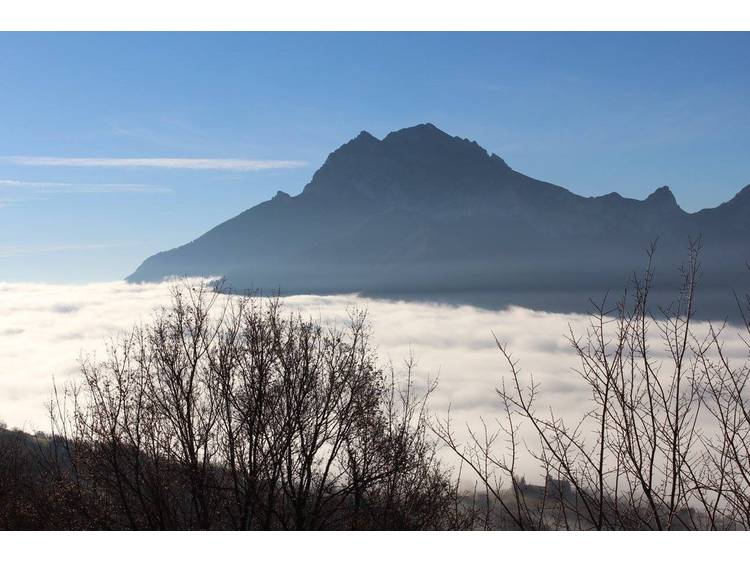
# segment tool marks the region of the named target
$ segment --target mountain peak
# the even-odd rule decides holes
[[[316,173],[303,191],[338,196],[363,195],[369,199],[377,199],[382,206],[428,204],[446,205],[445,201],[465,202],[497,193],[497,186],[507,181],[507,175],[513,171],[496,153],[491,155],[475,141],[448,134],[431,123],[427,122],[391,132],[380,141],[365,130],[330,154],[323,166]]]
[[[385,142],[396,140],[408,140],[417,142],[421,142],[432,139],[452,139],[454,138],[437,127],[433,124],[428,122],[401,129],[388,134],[383,140]]]
[[[657,189],[647,197],[645,201],[649,203],[658,205],[663,208],[679,208],[676,199],[674,195],[668,186],[662,186]]]
[[[391,132],[383,138],[382,145],[387,151],[415,157],[424,156],[442,161],[446,158],[473,159],[477,165],[482,161],[489,161],[490,157],[486,150],[475,141],[448,134],[429,122]]]
[[[362,130],[353,140],[358,140],[368,142],[374,141],[379,142],[379,140],[366,130]]]
[[[410,132],[420,132],[433,134],[437,134],[448,135],[446,133],[430,122],[424,122],[426,123],[421,123],[395,131],[393,133]]]
[[[339,150],[342,148],[355,146],[356,147],[365,146],[365,147],[379,144],[381,141],[367,131],[363,130],[355,137],[343,145],[341,146]]]
[[[331,153],[328,158],[327,163],[332,159],[343,157],[360,157],[363,153],[367,153],[382,142],[364,129],[358,135],[347,142]]]

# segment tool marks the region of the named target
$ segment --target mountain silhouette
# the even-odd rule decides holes
[[[608,289],[622,289],[634,272],[644,269],[647,246],[657,239],[657,278],[666,285],[677,283],[677,268],[686,255],[688,240],[702,238],[702,284],[727,293],[745,286],[750,278],[745,266],[750,257],[750,185],[723,205],[691,214],[681,209],[668,187],[659,187],[643,201],[612,194],[584,198],[561,187],[523,175],[473,141],[449,135],[429,123],[392,132],[380,140],[364,131],[331,154],[298,196],[282,193],[224,222],[188,244],[149,257],[127,280],[154,281],[173,276],[222,276],[233,290],[259,289],[267,292],[324,294],[354,292],[383,296],[429,298],[438,295],[451,301],[497,306],[512,303],[533,306],[535,298],[547,309],[576,310],[580,307],[554,295],[596,295]],[[589,298],[575,297],[574,303],[587,303]]]

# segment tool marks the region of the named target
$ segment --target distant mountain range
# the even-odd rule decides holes
[[[533,179],[514,170],[498,155],[489,153],[475,142],[446,134],[430,123],[391,132],[381,140],[364,131],[331,154],[299,195],[292,197],[284,192],[230,219],[183,246],[151,256],[127,279],[132,282],[153,281],[172,276],[223,276],[234,290],[259,289],[267,292],[324,294],[352,292],[384,296],[411,296],[417,299],[446,294],[449,300],[499,305],[514,301],[507,295],[553,295],[557,293],[585,293],[592,297],[607,289],[621,289],[635,270],[643,270],[646,246],[658,237],[657,272],[665,283],[674,281],[676,269],[685,255],[689,237],[703,236],[703,284],[720,290],[747,287],[750,276],[745,265],[750,259],[750,185],[721,206],[689,214],[680,208],[668,187],[660,187],[643,201],[612,194],[585,198],[556,185]]]

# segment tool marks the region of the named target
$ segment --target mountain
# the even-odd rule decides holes
[[[232,289],[280,290],[283,294],[357,292],[370,294],[420,297],[439,294],[460,296],[522,293],[589,292],[621,288],[634,270],[643,270],[647,245],[658,238],[657,262],[665,280],[674,281],[676,269],[686,253],[688,239],[703,236],[703,282],[716,288],[747,286],[745,263],[750,257],[750,185],[731,200],[715,208],[689,214],[680,208],[669,187],[660,187],[643,201],[612,194],[585,198],[556,185],[533,179],[514,170],[498,155],[489,153],[475,142],[447,134],[428,123],[392,132],[381,140],[364,131],[332,153],[299,195],[293,197],[283,192],[221,224],[186,245],[150,257],[128,278],[132,282],[159,280],[171,276],[224,276]]]

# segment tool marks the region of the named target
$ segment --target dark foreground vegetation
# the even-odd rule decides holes
[[[352,312],[348,326],[331,328],[284,311],[277,299],[227,298],[202,286],[181,285],[174,290],[172,303],[151,321],[112,343],[105,361],[83,361],[80,384],[56,390],[50,405],[51,432],[34,436],[0,428],[0,529],[307,529],[314,530],[389,529],[407,530],[518,529],[681,530],[750,528],[750,404],[748,400],[750,325],[744,314],[746,360],[737,366],[730,362],[721,334],[738,326],[711,325],[707,331],[696,331],[693,321],[700,276],[697,245],[692,245],[673,308],[651,311],[648,295],[655,275],[650,252],[648,268],[618,302],[595,304],[587,334],[570,334],[570,341],[580,360],[578,375],[592,392],[583,418],[565,421],[539,404],[539,385],[524,374],[504,343],[497,345],[510,370],[498,389],[498,411],[487,414],[498,422],[456,432],[448,416],[428,414],[427,401],[435,386],[415,384],[409,362],[401,373],[380,366],[370,344],[365,314]],[[518,467],[522,457],[531,455],[545,484],[528,485]],[[441,447],[454,454],[456,469],[449,469],[437,460]],[[750,313],[750,298],[737,305]]]
[[[282,311],[278,301],[250,297],[227,299],[203,285],[175,287],[171,306],[159,312],[151,324],[139,327],[112,344],[105,362],[84,361],[80,385],[57,390],[50,407],[52,433],[35,439],[19,434],[4,433],[0,458],[0,498],[7,528],[141,529],[462,529],[470,524],[458,502],[457,488],[436,458],[437,445],[428,428],[426,401],[431,388],[416,392],[408,366],[401,382],[392,371],[380,368],[370,347],[365,316],[353,311],[347,328],[329,328]]]

